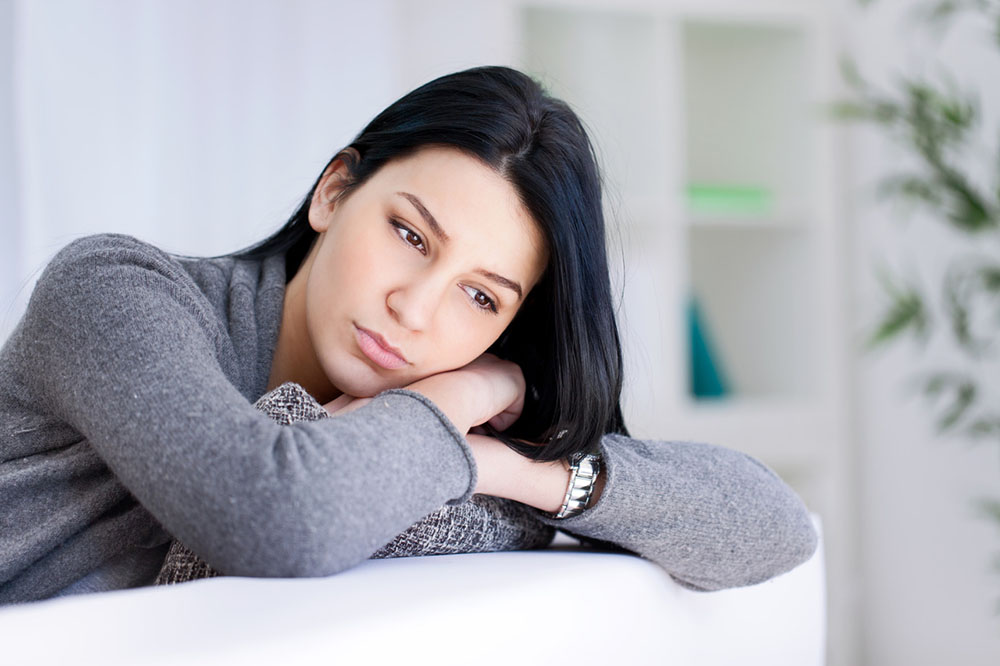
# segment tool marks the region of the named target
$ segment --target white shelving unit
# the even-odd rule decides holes
[[[789,482],[823,520],[827,546],[831,664],[851,664],[855,637],[853,629],[852,478],[846,393],[847,335],[841,288],[845,283],[833,125],[821,118],[820,105],[835,98],[836,62],[831,26],[824,3],[804,0],[509,0],[492,4],[488,22],[467,27],[483,37],[477,52],[424,65],[408,64],[414,84],[434,75],[485,62],[509,63],[532,74],[579,112],[595,142],[606,180],[606,208],[626,358],[625,417],[634,435],[644,438],[705,441],[743,450],[767,464]],[[728,391],[714,397],[694,388],[692,338],[688,304],[696,298],[703,330]],[[413,45],[433,40],[441,53],[451,36],[422,32]]]
[[[577,6],[561,3],[522,5],[522,66],[578,110],[597,144],[609,186],[608,215],[613,253],[625,261],[618,265],[629,379],[626,407],[629,423],[641,437],[704,437],[739,431],[740,438],[723,437],[725,444],[746,450],[779,469],[808,458],[817,438],[789,441],[823,413],[822,339],[817,311],[824,307],[817,270],[820,249],[815,231],[824,219],[814,211],[811,172],[818,168],[810,143],[807,24],[745,17],[737,21],[715,12],[708,18],[668,7],[615,9],[592,2]],[[696,297],[705,332],[728,391],[717,397],[703,396],[691,386],[692,343],[686,306],[690,297]],[[768,438],[738,426],[749,419],[769,434]]]
[[[834,202],[834,168],[818,108],[833,95],[823,85],[831,58],[823,15],[810,3],[612,3],[533,2],[520,4],[520,64],[578,110],[598,145],[610,191],[608,211],[614,251],[619,254],[622,324],[627,358],[626,419],[636,436],[713,442],[746,451],[772,467],[801,494],[827,525],[831,582],[849,577],[849,552],[835,541],[850,532],[847,421],[841,343],[839,260]],[[705,395],[692,378],[693,344],[688,303],[695,298],[705,335],[727,390],[722,396]],[[847,653],[850,598],[831,588],[831,639]]]

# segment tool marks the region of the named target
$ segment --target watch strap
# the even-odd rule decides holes
[[[582,512],[588,507],[601,467],[601,457],[596,454],[588,454],[578,453],[571,456],[568,461],[570,466],[570,477],[566,493],[560,510],[554,514],[550,514],[552,518],[561,519],[572,517]]]

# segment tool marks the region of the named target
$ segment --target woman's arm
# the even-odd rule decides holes
[[[92,446],[120,483],[171,533],[217,569],[230,574],[256,576],[310,576],[334,574],[363,560],[418,520],[446,504],[465,502],[476,486],[476,465],[465,438],[429,399],[413,391],[388,391],[352,413],[333,419],[279,426],[255,409],[237,387],[244,371],[225,325],[187,273],[173,260],[151,246],[121,236],[78,240],[59,254],[39,280],[24,320],[6,348],[19,393],[65,423]],[[223,292],[229,307],[251,294]]]
[[[466,434],[473,427],[488,421],[501,430],[517,419],[523,404],[524,380],[520,369],[514,364],[485,353],[472,363],[460,369],[431,376],[408,385],[406,389],[419,393],[432,400],[455,425],[459,432]],[[515,500],[544,511],[557,512],[562,504],[569,481],[569,467],[565,461],[538,462],[518,454],[497,439],[476,434],[467,434],[466,438],[476,462],[477,472],[476,493]],[[324,406],[332,415],[344,415],[371,402],[371,398],[358,398],[342,395]],[[591,502],[596,502],[603,487],[603,476],[598,476]]]
[[[734,450],[707,444],[679,441],[643,441],[620,435],[604,435],[600,446],[604,462],[589,508],[578,516],[557,520],[548,515],[560,508],[570,478],[566,462],[545,463],[532,461],[493,438],[472,434],[466,436],[477,463],[477,492],[517,500],[537,509],[543,522],[582,537],[619,546],[656,562],[686,587],[708,590],[755,584],[789,570],[809,559],[818,541],[807,509],[793,490],[759,461]],[[463,434],[469,422],[457,406],[475,392],[460,372],[437,375],[409,387],[422,391],[460,421]]]
[[[755,584],[794,568],[812,555],[818,541],[807,510],[796,494],[778,477],[758,461],[739,452],[708,444],[670,441],[642,441],[619,435],[605,435],[600,446],[604,461],[589,508],[577,516],[557,521],[546,515],[559,509],[568,483],[568,468],[565,462],[542,463],[529,460],[494,438],[469,434],[468,439],[479,466],[477,492],[518,500],[540,510],[541,521],[579,536],[618,546],[656,562],[684,586],[704,591]]]
[[[758,461],[740,452],[712,445],[691,442],[639,440],[620,435],[604,435],[600,446],[604,461],[589,508],[578,516],[557,520],[547,515],[560,508],[570,477],[565,462],[542,463],[526,458],[494,438],[469,433],[467,439],[477,466],[476,492],[516,500],[538,509],[541,521],[585,538],[613,544],[656,562],[682,584],[693,589],[710,590],[755,584],[789,570],[806,560],[815,550],[817,538],[805,505],[783,481]],[[407,387],[430,397],[464,432],[475,421],[463,407],[477,391],[461,370],[432,377]]]
[[[700,590],[712,590],[756,584],[795,568],[814,553],[818,539],[807,509],[797,494],[766,466],[741,452],[710,444],[682,441],[646,441],[615,434],[604,435],[601,444],[605,485],[601,497],[580,515],[558,521],[540,513],[541,521],[579,536],[613,544],[654,561],[685,587]]]

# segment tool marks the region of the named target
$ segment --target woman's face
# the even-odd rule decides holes
[[[542,235],[511,184],[478,160],[450,147],[430,147],[388,163],[344,199],[334,200],[347,171],[336,161],[316,190],[309,213],[310,225],[320,234],[302,269],[309,271],[305,288],[305,323],[314,356],[336,390],[355,396],[372,396],[385,389],[404,386],[425,377],[464,366],[482,354],[501,335],[544,270],[547,256]]]

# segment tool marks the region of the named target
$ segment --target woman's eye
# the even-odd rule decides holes
[[[422,238],[416,233],[398,222],[391,220],[390,222],[395,228],[397,233],[404,242],[423,252],[427,249],[424,246]]]
[[[472,299],[476,306],[485,311],[497,313],[498,309],[494,300],[487,295],[486,293],[472,287],[463,287]]]

